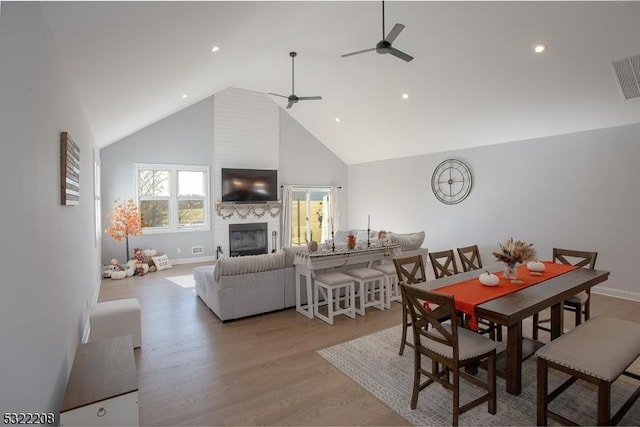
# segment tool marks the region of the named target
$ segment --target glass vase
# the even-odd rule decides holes
[[[518,278],[516,263],[504,263],[504,278],[508,280],[514,280]]]

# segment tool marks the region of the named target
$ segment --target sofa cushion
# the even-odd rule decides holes
[[[219,280],[221,276],[227,276],[244,274],[285,268],[285,259],[286,255],[284,251],[280,249],[277,253],[236,257],[227,257],[218,259],[214,273],[215,280]]]
[[[282,248],[285,253],[285,266],[290,266],[294,265],[294,259],[297,254],[306,253],[309,251],[306,245],[300,245],[298,246],[287,246]]]
[[[425,231],[413,233],[404,234],[398,233],[389,233],[390,242],[393,244],[398,244],[403,252],[404,251],[419,249],[422,245],[425,239]]]

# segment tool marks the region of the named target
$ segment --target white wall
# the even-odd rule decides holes
[[[339,220],[340,228],[347,228],[348,200],[349,189],[347,165],[302,126],[290,115],[284,109],[280,108],[280,163],[279,178],[281,184],[286,185],[333,186],[341,186],[343,190],[339,191]]]
[[[279,166],[279,143],[280,133],[278,119],[278,107],[267,94],[235,88],[229,88],[214,95],[213,127],[214,131],[214,192],[211,199],[221,201],[221,168],[266,169],[278,170]],[[235,215],[227,219],[217,215],[213,216],[215,246],[221,246],[225,255],[229,256],[229,224],[248,223],[267,223],[268,253],[272,250],[272,231],[280,235],[280,216],[265,215],[259,218],[251,215],[244,219]]]
[[[610,279],[598,288],[599,292],[640,300],[640,286],[635,269],[636,246],[640,240],[640,223],[637,218],[640,207],[640,170],[636,160],[640,158],[640,124],[483,147],[458,151],[354,165],[349,167],[349,225],[353,227],[365,225],[367,214],[371,213],[371,229],[386,229],[398,232],[426,230],[425,247],[435,251],[478,243],[484,264],[495,262],[491,253],[502,239],[513,237],[535,243],[540,259],[550,259],[552,246],[599,251],[597,268],[611,271]],[[430,180],[435,167],[446,158],[460,159],[470,167],[473,175],[473,188],[468,198],[460,204],[449,206],[438,202],[431,190]]]
[[[213,129],[212,125],[213,101],[210,97],[135,133],[101,150],[103,229],[111,225],[108,216],[113,210],[115,199],[125,200],[135,197],[135,182],[134,163],[145,163],[196,165],[209,166],[210,188],[213,181]],[[159,253],[168,255],[171,260],[194,259],[214,256],[214,249],[212,231],[208,231],[153,234],[149,233],[129,238],[131,256],[135,247],[158,249]],[[115,258],[122,262],[126,257],[125,241],[117,242],[107,234],[103,234],[103,263],[108,264],[110,259]],[[200,255],[191,255],[191,248],[195,246],[203,246],[204,252]],[[210,203],[210,219],[213,219],[213,203]]]
[[[62,59],[58,54],[37,2],[3,2],[0,25],[0,124],[3,154],[0,158],[1,195],[3,202],[0,212],[0,263],[2,274],[0,291],[0,412],[57,412],[62,399],[70,368],[87,319],[89,305],[95,300],[100,278],[99,253],[94,237],[93,212],[93,158],[94,140],[65,73]],[[80,148],[80,205],[63,207],[60,202],[60,131],[68,131]]]

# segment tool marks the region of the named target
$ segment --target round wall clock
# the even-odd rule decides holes
[[[472,186],[472,178],[470,170],[466,164],[459,160],[453,159],[448,159],[439,164],[435,169],[432,176],[431,184],[434,195],[443,203],[448,204],[456,204],[464,200],[470,193]]]

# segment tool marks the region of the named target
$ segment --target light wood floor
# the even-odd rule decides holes
[[[317,319],[310,320],[298,314],[293,309],[257,316],[223,324],[190,289],[181,287],[164,278],[191,274],[194,264],[176,266],[172,269],[117,281],[105,278],[100,289],[99,301],[134,297],[139,299],[142,309],[142,348],[135,351],[139,386],[139,412],[141,425],[372,425],[409,425],[406,421],[333,367],[315,352],[320,349],[393,326],[401,321],[401,306],[395,302],[391,310],[370,309],[365,317],[357,316],[355,320],[339,315],[333,327]],[[592,301],[592,315],[606,315],[640,322],[640,303],[595,295]],[[565,316],[567,325],[571,321],[570,316]]]

